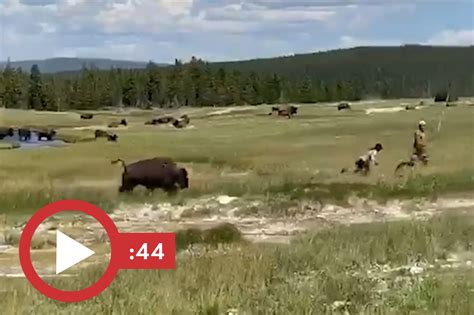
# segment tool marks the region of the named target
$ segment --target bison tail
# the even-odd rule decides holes
[[[122,165],[125,172],[127,171],[127,167],[125,163],[122,159],[119,159],[111,161],[111,164],[115,164],[119,162],[121,162]]]

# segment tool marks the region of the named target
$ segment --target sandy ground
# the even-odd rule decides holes
[[[383,205],[369,200],[354,198],[349,201],[350,206],[344,207],[330,204],[326,205],[304,201],[287,211],[293,216],[272,218],[247,214],[246,210],[266,206],[260,201],[242,200],[236,197],[224,195],[190,200],[183,205],[177,206],[165,203],[159,204],[122,205],[110,215],[121,232],[168,232],[190,227],[209,228],[225,222],[234,224],[247,240],[254,242],[271,242],[288,244],[292,238],[308,231],[317,231],[338,224],[350,225],[363,223],[419,219],[426,219],[444,211],[462,209],[474,212],[474,199],[440,199],[435,202],[424,200],[399,201],[395,200]],[[99,223],[88,217],[77,215],[59,220],[54,218],[40,225],[35,235],[33,242],[37,248],[32,250],[32,258],[38,257],[37,272],[46,276],[54,276],[55,232],[58,229],[82,243],[96,250],[97,254],[88,263],[93,263],[107,260],[108,246],[108,238]],[[0,277],[23,277],[18,260],[18,243],[21,227],[14,228],[8,227],[0,235]]]

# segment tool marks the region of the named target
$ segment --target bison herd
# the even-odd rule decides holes
[[[121,178],[121,184],[118,190],[121,193],[133,191],[135,187],[142,186],[151,191],[155,189],[161,189],[170,194],[176,193],[180,189],[184,189],[189,188],[189,181],[187,169],[178,166],[172,159],[164,157],[156,157],[137,161],[127,165],[122,159],[118,159],[111,162],[112,164],[121,163],[123,170]],[[190,119],[187,115],[183,115],[178,118],[170,116],[162,116],[146,121],[144,125],[165,125],[170,124],[179,129],[184,128],[189,125]],[[20,141],[30,141],[32,132],[36,132],[39,141],[46,139],[49,141],[53,140],[57,132],[52,129],[41,129],[19,128],[17,130]],[[287,117],[289,119],[298,113],[298,107],[291,106],[273,107],[268,115],[275,113],[279,116]],[[98,129],[94,131],[94,139],[105,138],[109,141],[116,142],[118,137],[117,135],[106,131]],[[0,127],[0,141],[8,136],[12,137],[15,131],[13,128],[5,127]],[[119,121],[110,122],[107,126],[110,128],[116,128],[121,125],[128,126],[126,119]],[[339,103],[337,107],[338,111],[352,109],[348,102]],[[88,120],[94,118],[93,114],[81,114],[79,118]],[[405,110],[411,110],[416,109],[416,106],[407,105]]]
[[[151,125],[170,124],[179,129],[186,127],[189,123],[190,119],[187,115],[183,115],[177,119],[171,116],[164,116],[156,118],[154,118],[150,120],[145,122],[145,125]]]
[[[55,129],[44,129],[24,128],[19,128],[17,129],[19,140],[23,142],[30,141],[33,132],[37,133],[38,141],[44,141],[42,140],[50,141],[54,140],[56,133]],[[0,141],[6,137],[13,137],[15,132],[14,128],[8,127],[0,127]]]

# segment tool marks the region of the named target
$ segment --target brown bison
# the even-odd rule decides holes
[[[95,129],[94,135],[95,133],[95,138],[103,137],[107,137],[108,135],[108,133],[106,131],[97,129],[96,131]]]
[[[108,140],[106,141],[116,142],[118,138],[118,135],[109,133],[109,132],[102,130],[98,130],[100,129],[96,130],[95,131],[95,139],[100,138],[105,138]]]
[[[174,193],[179,189],[184,189],[189,187],[188,172],[183,168],[178,168],[173,160],[169,158],[164,158],[156,157],[149,159],[141,160],[128,165],[126,165],[124,161],[120,159],[110,162],[113,164],[121,162],[123,167],[122,179],[122,183],[119,188],[119,192],[133,191],[134,187],[141,185],[152,191],[155,189],[160,188],[169,193]]]
[[[29,129],[23,128],[19,128],[18,130],[19,140],[22,141],[29,141],[31,138],[31,130]]]
[[[190,118],[185,114],[181,116],[180,119],[181,120],[185,122],[187,124],[189,124],[190,120]]]
[[[12,128],[4,127],[0,127],[0,140],[1,140],[8,136],[12,137],[14,134],[14,129]]]
[[[152,119],[147,121],[146,120],[145,125],[155,125],[156,123],[156,119]]]
[[[272,108],[272,112],[276,110],[277,110],[278,114],[278,116],[287,116],[288,118],[292,118],[290,117],[297,114],[297,112],[298,108],[294,106],[284,106],[283,108],[273,107]]]
[[[91,119],[93,118],[93,114],[81,114],[80,117],[82,119]]]
[[[338,111],[342,110],[351,109],[351,107],[349,103],[345,102],[341,103],[340,103],[337,108],[338,108]]]
[[[168,116],[162,116],[164,117],[154,118],[145,122],[145,125],[152,125],[163,124],[167,124],[171,123],[172,124],[176,122],[177,121],[174,117]]]
[[[164,124],[173,123],[177,120],[173,117],[169,116],[162,116],[164,117],[160,117],[156,119],[156,124]]]
[[[184,128],[189,124],[190,120],[188,116],[186,115],[182,115],[179,120],[176,120],[172,123],[174,127],[179,129]]]
[[[109,123],[108,126],[110,128],[116,128],[120,125],[127,126],[127,121],[124,119],[123,119],[119,122],[115,122],[117,121]]]
[[[116,142],[118,138],[119,137],[115,134],[108,134],[107,137],[107,141],[114,142]]]
[[[36,131],[38,136],[38,140],[40,141],[43,139],[47,139],[45,140],[49,141],[53,140],[55,135],[56,135],[56,131],[52,129],[51,130],[47,130],[43,129],[44,130],[38,130]]]

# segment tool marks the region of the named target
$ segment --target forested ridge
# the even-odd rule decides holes
[[[99,69],[106,70],[110,69],[112,67],[128,69],[141,69],[146,67],[147,62],[139,62],[122,60],[91,58],[80,58],[61,57],[57,58],[51,58],[40,60],[31,60],[13,61],[9,62],[11,67],[20,68],[24,71],[29,71],[34,64],[38,65],[42,73],[54,73],[70,71],[80,71],[84,66],[89,67],[93,66]],[[0,69],[4,69],[7,63],[8,62],[0,62]]]
[[[145,69],[116,69],[104,70],[85,68],[77,72],[42,74],[38,65],[33,65],[29,73],[7,64],[0,76],[0,101],[2,107],[44,110],[92,109],[114,106],[151,107],[188,106],[212,106],[251,105],[294,102],[305,103],[346,100],[351,101],[371,97],[391,98],[412,97],[433,97],[435,93],[449,90],[451,95],[464,96],[474,95],[474,47],[434,47],[413,45],[397,47],[362,47],[283,57],[232,62],[209,63],[193,57],[190,61],[184,62],[177,60],[173,66],[161,67],[150,62]]]

